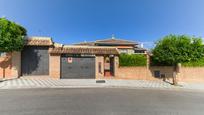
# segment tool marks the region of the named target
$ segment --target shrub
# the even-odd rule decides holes
[[[141,54],[130,54],[132,55],[128,54],[120,54],[119,58],[119,62],[120,64],[118,65],[123,66],[146,66],[147,62],[147,59],[145,55]]]
[[[196,61],[194,61],[186,62],[182,63],[182,66],[189,67],[199,67],[204,66],[204,58],[202,58]]]

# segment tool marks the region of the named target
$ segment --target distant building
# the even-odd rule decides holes
[[[145,54],[147,53],[147,49],[143,48],[143,45],[140,45],[139,43],[132,41],[122,39],[118,39],[114,37],[111,38],[99,40],[97,40],[93,42],[83,42],[76,44],[73,45],[78,45],[93,46],[101,46],[116,47],[119,51],[119,53],[132,54]]]

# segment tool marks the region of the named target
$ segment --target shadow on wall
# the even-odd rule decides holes
[[[10,69],[11,72],[11,64],[12,66],[11,61],[11,53],[7,53],[5,57],[1,57],[0,60],[0,71],[2,68],[2,72],[1,71],[0,73],[2,73],[2,79],[3,78],[5,78],[7,76],[6,71],[6,69]]]
[[[22,75],[30,75],[38,73],[40,70],[38,69],[40,64],[39,61],[41,58],[41,54],[35,49],[40,49],[40,47],[36,48],[37,47],[26,47],[22,52],[22,62],[21,60],[22,64],[21,62],[22,68]]]
[[[151,73],[151,77],[152,76],[158,79],[168,79],[166,80],[171,79],[173,78],[174,71],[176,69],[172,66],[150,66],[149,69]]]

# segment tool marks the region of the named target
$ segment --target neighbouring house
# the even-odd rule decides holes
[[[111,38],[99,40],[97,40],[93,42],[83,42],[75,44],[73,45],[77,45],[92,46],[101,46],[116,47],[119,51],[119,53],[134,54],[145,54],[147,53],[147,49],[143,48],[143,45],[139,46],[141,45],[137,43],[136,42],[122,39],[115,38],[114,36]]]

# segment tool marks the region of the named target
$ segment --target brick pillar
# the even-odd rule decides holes
[[[150,65],[150,57],[147,53],[146,55],[147,59],[146,65],[148,69]]]
[[[50,54],[49,63],[49,75],[51,78],[55,78],[60,79],[60,56],[61,58],[60,54]]]
[[[117,77],[118,75],[119,62],[119,57],[118,56],[114,56],[114,76]]]
[[[11,76],[12,78],[16,78],[20,77],[21,73],[21,52],[12,52],[12,57],[10,58],[12,58],[11,62],[12,62],[11,72]]]
[[[178,82],[181,77],[181,63],[178,63],[177,67],[176,68],[176,82]]]
[[[97,79],[101,79],[104,78],[104,57],[102,56],[96,56],[95,68],[96,74],[95,78]],[[102,70],[99,70],[99,66],[100,66],[100,69]],[[99,64],[100,64],[101,65],[99,65]]]

